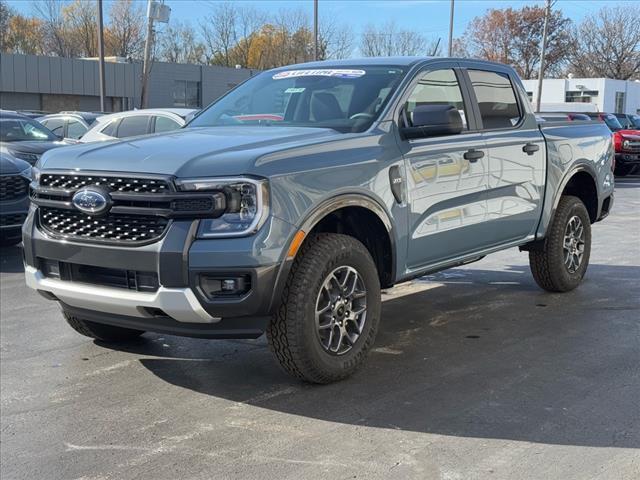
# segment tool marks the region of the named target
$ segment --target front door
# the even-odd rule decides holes
[[[481,133],[477,131],[469,113],[467,93],[463,89],[459,80],[460,71],[453,67],[449,68],[432,67],[427,71],[420,73],[404,102],[404,107],[409,123],[415,106],[448,104],[456,107],[463,120],[464,130],[460,134],[405,140],[400,142],[407,168],[407,187],[410,210],[407,267],[410,272],[483,248],[486,234],[483,230],[487,214],[485,193],[487,184],[488,162],[487,150]]]

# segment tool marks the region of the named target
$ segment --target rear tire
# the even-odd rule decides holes
[[[84,336],[108,343],[125,342],[138,338],[144,331],[98,323],[83,319],[63,310],[63,315],[68,324],[77,332]]]
[[[279,308],[272,318],[266,332],[270,347],[283,369],[293,376],[308,382],[324,384],[344,379],[354,373],[361,365],[374,342],[380,318],[381,304],[379,276],[374,261],[365,246],[353,237],[337,234],[319,234],[307,238],[293,265],[286,284]]]
[[[572,196],[562,196],[541,250],[529,252],[530,267],[536,283],[542,288],[550,292],[565,292],[575,289],[581,282],[586,272],[589,262],[591,246],[591,227],[590,218],[585,206],[579,198]]]

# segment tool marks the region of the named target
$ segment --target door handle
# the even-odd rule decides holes
[[[471,149],[464,153],[463,157],[470,162],[475,162],[479,159],[484,157],[484,152],[479,150],[478,150]]]
[[[529,154],[527,155],[532,155],[540,149],[541,148],[537,145],[532,143],[527,143],[527,144],[523,146],[522,150],[523,152]]]

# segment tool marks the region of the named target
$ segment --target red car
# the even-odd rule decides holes
[[[640,164],[640,130],[633,129],[625,129],[615,115],[606,113],[587,113],[592,119],[602,121],[607,124],[613,135],[614,146],[616,154],[615,157],[615,174],[619,176],[626,176]]]

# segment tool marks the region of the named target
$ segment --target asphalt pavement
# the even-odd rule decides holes
[[[1,480],[26,479],[428,479],[457,480],[484,479],[638,480],[640,472],[640,177],[618,180],[614,209],[610,217],[593,227],[592,261],[583,285],[569,294],[548,294],[537,288],[530,274],[526,255],[513,249],[488,257],[478,263],[436,274],[385,292],[381,330],[366,366],[351,379],[329,386],[303,385],[280,372],[263,338],[253,341],[213,341],[146,334],[142,340],[113,349],[80,336],[66,325],[55,303],[43,299],[24,285],[20,247],[3,249],[0,261]]]

